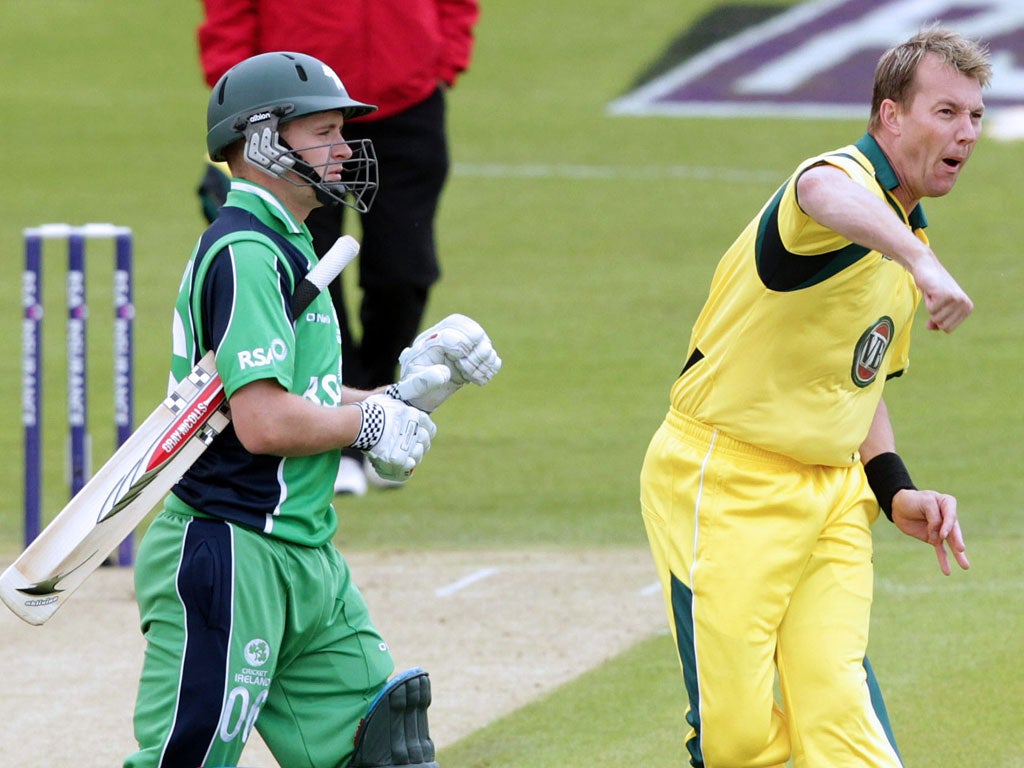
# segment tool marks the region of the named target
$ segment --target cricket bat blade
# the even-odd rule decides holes
[[[0,597],[15,614],[30,624],[41,624],[51,617],[80,584],[98,567],[160,501],[229,421],[222,384],[216,372],[213,352],[209,353],[113,455],[0,577]]]

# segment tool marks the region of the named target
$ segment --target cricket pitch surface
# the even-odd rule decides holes
[[[464,551],[439,552],[361,551],[346,553],[355,581],[367,599],[374,621],[390,645],[398,670],[420,665],[431,674],[433,701],[429,713],[432,736],[439,750],[597,666],[665,627],[664,608],[649,553],[643,549]],[[72,596],[65,607],[43,626],[30,627],[0,605],[0,675],[6,695],[0,701],[0,732],[5,764],[111,768],[133,750],[132,713],[144,646],[139,629],[130,568],[101,568]],[[279,767],[255,731],[242,757],[242,765],[269,768]]]

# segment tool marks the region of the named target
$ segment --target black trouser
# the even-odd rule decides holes
[[[347,123],[343,129],[346,139],[371,138],[378,159],[380,186],[369,212],[361,215],[361,250],[356,262],[362,294],[358,315],[363,334],[357,340],[350,325],[339,280],[329,286],[342,330],[343,378],[346,385],[366,390],[394,381],[399,353],[416,337],[426,306],[430,287],[440,276],[434,233],[434,219],[448,170],[444,92],[439,89],[427,100],[395,116],[376,121]],[[341,236],[345,207],[339,205],[315,209],[306,221],[313,236],[315,251],[321,255]]]

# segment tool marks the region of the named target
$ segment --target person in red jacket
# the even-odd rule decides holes
[[[212,87],[229,67],[252,55],[272,51],[294,51],[311,55],[333,68],[352,91],[379,107],[372,115],[345,123],[346,139],[371,139],[377,156],[380,186],[369,211],[361,212],[362,244],[358,265],[361,300],[357,311],[362,334],[357,339],[349,321],[340,280],[330,287],[342,332],[343,377],[347,385],[369,390],[394,380],[397,356],[417,335],[432,285],[441,277],[435,238],[435,215],[448,172],[449,160],[445,118],[445,92],[469,66],[473,45],[473,29],[479,17],[479,0],[340,0],[330,3],[307,0],[204,0],[205,16],[197,31],[199,52],[205,80]],[[344,206],[322,206],[306,219],[319,255],[338,239],[344,226]],[[365,494],[368,477],[378,485],[384,485],[358,455],[343,455],[335,488],[338,493]]]

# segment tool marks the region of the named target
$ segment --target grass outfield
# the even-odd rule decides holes
[[[646,442],[658,424],[717,257],[784,175],[804,156],[860,137],[862,122],[611,118],[603,110],[710,1],[647,0],[627,8],[612,0],[485,0],[474,67],[450,95],[453,173],[440,214],[440,244],[445,275],[432,297],[429,320],[460,310],[488,327],[506,367],[487,389],[466,391],[437,415],[439,439],[410,489],[342,503],[342,547],[444,548],[645,546],[637,506],[637,478]],[[871,651],[908,766],[1022,766],[1024,743],[1020,730],[1022,580],[1020,564],[1024,414],[1019,401],[1023,222],[1011,169],[1023,167],[1024,146],[984,140],[952,196],[926,204],[935,248],[977,303],[975,315],[950,338],[928,333],[919,317],[911,372],[886,390],[901,449],[919,482],[957,494],[973,569],[944,580],[927,548],[882,525],[877,532],[877,598]],[[5,183],[0,190],[0,242],[12,276],[0,286],[0,331],[13,358],[18,347],[21,228],[49,221],[113,221],[136,230],[137,422],[164,396],[170,313],[182,267],[202,224],[194,191],[201,167],[206,94],[196,62],[194,35],[199,3],[34,0],[29,14],[16,3],[0,4],[0,63],[5,74]],[[667,637],[657,637],[533,705],[440,752],[445,768],[545,766],[680,765],[680,689]],[[109,259],[90,263],[93,428],[97,466],[109,452],[111,425],[105,350],[109,347]],[[21,547],[21,430],[16,406],[0,421],[0,450],[10,458],[0,469],[0,555],[10,557]],[[62,271],[48,273],[47,455],[59,458],[63,420]],[[60,459],[47,474],[47,509],[58,509],[65,496]],[[9,364],[0,391],[9,403],[20,403],[20,378]],[[602,602],[595,583],[594,610],[615,610]]]

